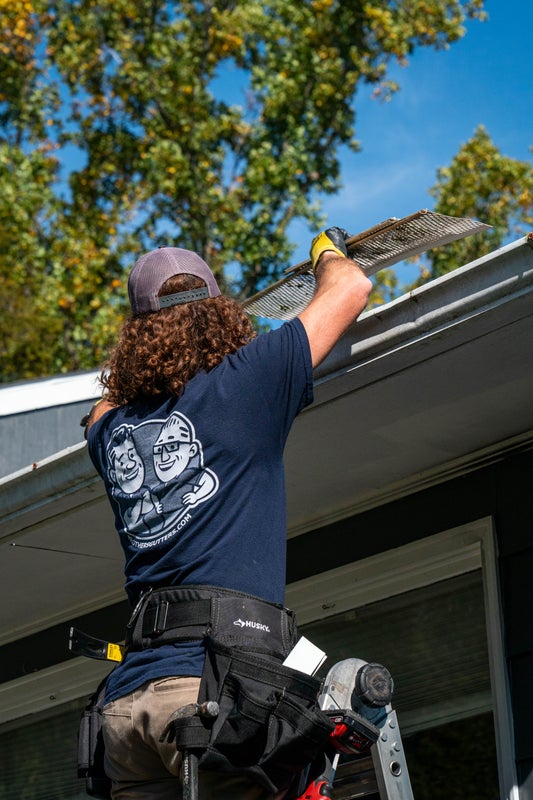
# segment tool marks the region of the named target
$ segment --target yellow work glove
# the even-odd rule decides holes
[[[329,250],[334,252],[341,256],[347,257],[347,251],[345,241],[350,236],[345,229],[337,227],[330,227],[317,235],[312,241],[310,252],[313,270],[315,270],[320,257],[322,253]]]

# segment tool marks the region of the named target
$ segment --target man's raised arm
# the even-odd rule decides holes
[[[310,345],[313,367],[317,366],[327,355],[343,334],[365,308],[373,284],[362,270],[352,259],[348,258],[345,243],[346,231],[332,226],[313,239],[310,253],[316,280],[316,291],[312,300],[305,310],[299,314],[299,318],[304,325]]]

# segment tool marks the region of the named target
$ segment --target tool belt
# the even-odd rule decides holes
[[[218,587],[193,585],[149,590],[142,595],[128,622],[125,641],[128,651],[150,648],[169,643],[202,640],[209,636],[228,646],[251,648],[284,659],[297,641],[297,627],[294,613],[278,604],[273,604],[251,595]]]
[[[180,586],[148,591],[139,601],[128,624],[127,649],[139,649],[172,642],[202,639],[206,648],[206,658],[197,702],[216,701],[220,707],[216,720],[190,716],[176,720],[174,730],[177,749],[195,752],[200,770],[243,775],[274,793],[287,789],[312,762],[323,753],[334,727],[330,719],[319,709],[317,699],[321,684],[320,680],[284,666],[282,662],[296,644],[298,637],[295,615],[288,609],[247,594],[210,586]]]
[[[197,756],[200,770],[245,775],[274,794],[294,786],[304,769],[322,756],[334,727],[328,716],[319,709],[317,698],[321,687],[321,680],[283,665],[283,661],[298,641],[297,627],[294,613],[280,605],[269,603],[251,595],[210,586],[181,586],[149,590],[142,595],[127,625],[126,650],[138,650],[175,642],[202,640],[207,651],[201,679],[198,702],[216,701],[220,709],[215,720],[191,717],[176,720],[173,732],[178,750],[189,750]],[[92,753],[80,757],[80,777],[86,777],[86,792],[95,797],[110,797],[95,776],[103,774],[103,748],[95,765]],[[102,693],[97,693],[87,710],[95,729],[84,737],[85,746],[100,737]]]

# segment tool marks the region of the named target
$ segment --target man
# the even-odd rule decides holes
[[[311,255],[317,282],[315,297],[297,319],[257,338],[239,304],[222,295],[207,264],[196,254],[179,248],[161,248],[141,257],[131,271],[128,287],[133,316],[125,322],[117,347],[101,373],[106,397],[95,407],[88,424],[89,453],[106,484],[125,554],[126,590],[133,607],[128,653],[108,679],[104,717],[106,770],[113,783],[112,798],[176,798],[181,761],[175,745],[158,741],[170,713],[197,700],[201,675],[205,673],[207,633],[214,638],[213,652],[208,651],[208,661],[230,644],[284,658],[292,641],[287,632],[292,622],[284,609],[286,529],[283,449],[294,417],[313,400],[312,369],[320,363],[367,303],[372,284],[357,265],[346,257],[345,231],[332,227],[312,240]],[[111,441],[125,424],[144,468],[143,491],[158,501],[136,529],[124,524],[128,494],[116,493],[116,464],[109,457]],[[201,800],[266,800],[284,792],[288,783],[275,767],[263,783],[254,774],[218,775],[207,768],[201,775]],[[203,603],[207,593],[217,607],[246,609],[249,618],[228,611],[224,622],[210,620],[201,634],[183,620],[190,614],[184,598]]]

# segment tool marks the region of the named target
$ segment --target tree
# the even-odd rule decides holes
[[[391,60],[404,64],[417,46],[445,47],[462,36],[465,17],[483,18],[483,0],[302,0],[194,0],[177,3],[149,0],[0,0],[0,72],[0,134],[6,188],[15,187],[25,238],[24,257],[8,233],[17,223],[14,209],[2,204],[0,273],[9,291],[10,324],[3,323],[2,380],[90,367],[99,362],[124,311],[124,268],[144,249],[173,241],[202,253],[235,296],[246,296],[275,279],[290,262],[292,247],[286,234],[289,223],[297,217],[317,228],[321,209],[311,201],[315,193],[334,193],[340,185],[338,150],[342,144],[356,149],[354,95],[361,82],[374,85],[377,96],[390,97],[397,87],[387,79]],[[227,89],[233,82],[245,92],[246,102]],[[74,165],[68,170],[67,158],[75,154]]]
[[[445,214],[475,218],[492,226],[491,230],[428,252],[428,265],[423,268],[423,279],[437,277],[500,247],[508,237],[524,235],[525,228],[533,226],[533,166],[531,162],[517,160],[503,155],[496,146],[483,126],[479,126],[470,140],[463,145],[448,167],[440,168],[437,173],[437,182],[430,192],[436,198],[435,211]]]

